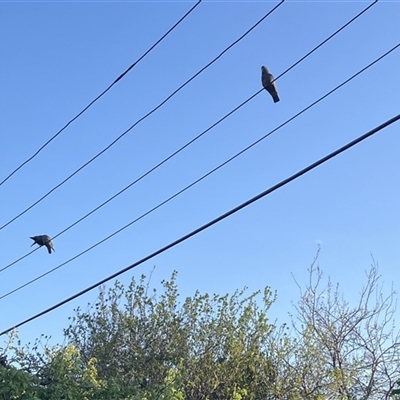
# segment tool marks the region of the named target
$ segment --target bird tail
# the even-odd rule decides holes
[[[277,94],[275,94],[274,93],[273,98],[274,103],[276,103],[280,101],[280,100]]]

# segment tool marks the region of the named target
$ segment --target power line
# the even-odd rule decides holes
[[[171,94],[154,108],[138,120],[102,150],[98,153],[58,184],[31,205],[0,227],[0,231],[19,218],[47,197],[57,189],[63,185],[78,173],[108,150],[136,126],[159,109],[181,90],[205,70],[218,60],[224,54],[230,49],[244,38],[279,7],[283,4],[285,0],[281,0],[275,7],[266,14],[257,22],[241,36],[226,48],[216,57],[178,88]]]
[[[277,76],[276,80],[288,72],[300,63],[319,48],[321,47],[340,32],[348,26],[357,19],[368,10],[378,2],[378,0],[374,0],[374,1],[350,20],[340,28],[323,41],[318,45],[310,51],[295,63],[288,69],[284,71],[281,75]]]
[[[0,297],[0,300],[18,291],[39,280],[57,270],[98,246],[145,217],[189,189],[238,157],[295,119],[348,83],[356,77],[389,54],[397,48],[400,47],[400,43],[375,60],[327,93],[284,122],[280,125],[269,132],[231,157],[190,184],[143,214],[108,236],[80,253],[61,264],[18,287],[8,292]]]
[[[110,85],[99,95],[93,100],[82,110],[47,141],[31,156],[27,159],[15,169],[5,178],[0,182],[0,186],[4,184],[8,180],[18,171],[24,166],[32,160],[60,134],[73,122],[78,118],[96,102],[104,95],[132,69],[143,59],[165,38],[185,19],[189,16],[202,1],[203,0],[198,0],[196,4],[182,17],[178,21],[159,39],[137,60]]]
[[[204,135],[222,122],[254,98],[263,91],[263,88],[244,101],[205,130],[199,134],[163,160],[122,189],[79,219],[57,234],[52,238],[54,239],[60,236],[64,233],[84,220],[130,188],[160,167],[179,153],[199,139]],[[275,81],[283,76],[308,57],[358,18],[376,3],[379,0],[376,0],[364,9],[315,47],[275,78]],[[36,251],[38,248],[35,249],[2,268],[0,271],[1,272],[16,264]]]
[[[356,145],[385,128],[396,122],[400,119],[400,113],[380,125],[322,158],[266,190],[262,192],[243,203],[196,229],[145,257],[134,263],[77,293],[45,310],[31,317],[0,333],[1,336],[54,310],[107,282],[130,270],[181,243],[216,224],[246,207],[270,194],[280,188],[295,180],[331,159]]]

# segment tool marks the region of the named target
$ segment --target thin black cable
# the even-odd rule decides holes
[[[189,79],[153,109],[138,120],[126,130],[107,146],[71,174],[61,182],[54,187],[39,199],[23,211],[0,227],[0,231],[19,218],[47,197],[53,192],[64,184],[108,150],[136,126],[155,112],[160,108],[181,90],[205,70],[218,60],[224,54],[246,36],[279,7],[283,4],[285,0],[281,0],[276,6],[265,15],[247,31],[224,50],[221,53]]]
[[[400,42],[399,44],[362,69],[326,94],[318,99],[283,123],[266,134],[222,163],[179,191],[143,214],[108,236],[70,259],[37,277],[14,289],[1,296],[0,295],[0,300],[16,292],[59,269],[67,264],[80,257],[111,238],[156,210],[181,194],[238,157],[277,131],[323,100],[366,70],[400,46]]]
[[[48,145],[60,134],[73,122],[78,118],[96,102],[104,95],[134,67],[144,58],[165,38],[185,19],[189,16],[194,9],[202,2],[202,0],[198,0],[196,4],[180,19],[159,39],[137,60],[124,72],[110,85],[99,95],[92,101],[63,127],[46,142],[31,156],[10,173],[9,175],[0,182],[0,186],[2,185],[9,179],[19,170],[33,159]]]
[[[400,120],[400,113],[380,125],[320,159],[268,189],[262,192],[209,222],[196,229],[136,262],[94,284],[41,312],[27,319],[0,333],[1,336],[9,332],[58,308],[109,281],[128,271],[183,242],[223,220],[255,202],[293,181],[312,170],[361,142],[397,121]]]
[[[76,221],[54,236],[53,239],[58,237],[94,213],[107,204],[154,171],[160,167],[183,150],[188,147],[204,135],[222,122],[254,98],[264,90],[261,89],[236,107],[205,130],[174,152],[124,188]],[[308,57],[324,44],[326,43],[351,23],[353,22],[376,3],[379,0],[376,0],[368,6],[318,45],[315,47],[291,66],[275,78],[275,81],[284,75]],[[0,272],[14,265],[30,255],[39,248],[35,248],[35,249],[2,268]]]
[[[374,0],[373,2],[359,13],[340,28],[331,35],[312,50],[304,56],[289,68],[280,75],[275,78],[275,80],[285,74],[289,71],[296,66],[311,54],[315,51],[322,46],[337,34],[357,19],[368,10],[378,2],[378,0]]]

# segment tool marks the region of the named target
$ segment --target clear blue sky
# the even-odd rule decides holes
[[[385,282],[399,287],[400,255],[400,162],[399,122],[310,173],[197,236],[120,277],[123,284],[156,266],[153,281],[156,286],[176,268],[182,298],[196,291],[225,294],[248,285],[250,292],[268,285],[279,294],[271,316],[285,319],[299,293],[291,274],[303,283],[319,243],[322,247],[320,265],[350,299],[357,297],[373,254]],[[195,3],[191,2],[0,2],[0,133],[0,180],[17,167],[122,73]],[[143,257],[214,218],[399,113],[400,109],[400,48],[327,99],[189,191],[85,255],[17,293],[0,300],[0,330],[4,330]],[[2,267],[30,251],[30,235],[56,234],[114,194],[260,89],[260,66],[266,64],[276,77],[365,7],[368,2],[286,2],[237,45],[149,118],[137,126],[111,149],[19,219],[0,231]],[[54,241],[56,252],[49,256],[44,248],[0,274],[0,296],[74,256],[142,214],[295,114],[400,42],[399,18],[400,2],[379,2],[357,21],[276,82],[281,100],[276,105],[265,91],[181,154],[87,219]],[[1,205],[0,226],[17,215],[117,137],[229,45],[274,6],[277,2],[203,2],[184,22],[95,105],[54,140],[42,153],[0,187]],[[58,340],[74,309],[95,300],[98,292],[94,291],[19,329],[20,337],[25,343],[44,333]]]

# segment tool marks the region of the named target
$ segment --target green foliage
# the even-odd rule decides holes
[[[37,391],[35,389],[39,383],[39,380],[28,373],[14,368],[6,368],[0,365],[0,399],[19,399],[35,400],[40,398],[37,395]]]
[[[93,312],[78,312],[65,334],[78,350],[85,360],[95,359],[99,379],[106,382],[112,378],[119,387],[135,389],[146,394],[146,398],[151,398],[150,390],[168,398],[184,399],[242,398],[255,399],[273,375],[273,367],[269,361],[266,347],[266,338],[274,332],[274,327],[268,323],[266,313],[275,299],[269,289],[265,289],[262,310],[256,303],[257,292],[247,297],[244,291],[237,291],[231,296],[210,295],[196,292],[194,296],[187,298],[181,306],[178,301],[178,292],[175,272],[170,281],[163,281],[164,292],[160,296],[154,291],[149,295],[144,275],[138,283],[133,280],[127,291],[118,283],[107,294],[102,292]]]
[[[328,280],[326,288],[321,288],[321,271],[312,264],[309,283],[301,292],[291,330],[285,325],[278,327],[268,321],[268,313],[276,297],[267,286],[264,291],[248,295],[245,289],[226,295],[195,294],[181,301],[179,297],[175,272],[169,281],[163,281],[161,294],[151,289],[143,275],[137,283],[134,279],[126,289],[118,282],[107,291],[100,290],[98,301],[86,311],[78,310],[65,331],[66,345],[50,347],[44,335],[31,346],[20,347],[16,332],[12,333],[3,351],[10,358],[0,366],[0,399],[59,400],[257,400],[269,399],[284,400],[386,400],[390,395],[400,399],[400,391],[394,382],[399,378],[400,352],[400,340],[392,325],[395,306],[392,291],[385,297],[377,286],[377,267],[373,265],[356,306],[350,306]]]

